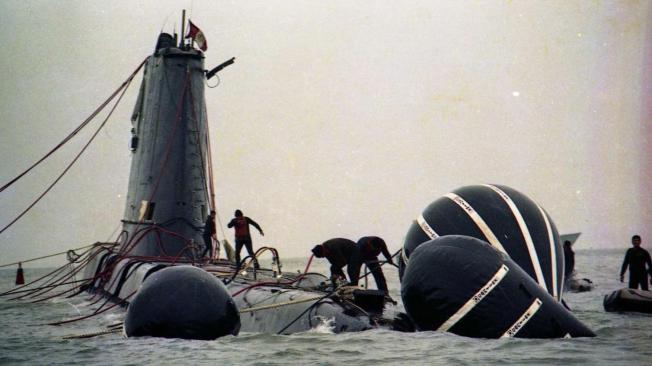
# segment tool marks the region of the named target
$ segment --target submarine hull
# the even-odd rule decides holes
[[[363,331],[376,327],[373,320],[355,301],[355,297],[331,291],[319,290],[320,286],[327,278],[320,274],[285,275],[280,280],[272,270],[260,269],[256,273],[238,274],[225,288],[239,314],[240,332],[247,332],[291,334],[321,327],[335,333]],[[200,298],[205,290],[207,296],[215,292],[214,286],[205,286],[202,282],[220,281],[215,273],[233,273],[233,264],[225,260],[198,268],[182,262],[144,261],[121,256],[109,248],[96,248],[83,275],[91,280],[86,288],[91,293],[108,298],[127,307],[128,319],[131,303],[138,299],[142,290],[147,288],[150,277],[155,277],[158,272],[164,272],[176,267],[190,267],[205,274],[170,273],[163,286],[159,286],[155,292],[143,297],[151,306],[150,310],[138,311],[138,314],[156,311],[158,302],[165,303],[169,301],[173,305],[166,307],[177,312],[179,318],[185,311],[187,301],[195,296]],[[153,320],[172,325],[161,335],[174,334],[179,338],[188,338],[181,323],[174,323],[175,315],[167,313],[155,316]],[[188,285],[189,280],[199,283],[192,292],[177,299],[177,289]],[[140,315],[138,322],[146,323],[144,316]],[[204,314],[208,322],[213,314]],[[131,323],[130,327],[137,323],[127,321],[125,326]],[[128,331],[128,335],[141,335]],[[149,306],[137,305],[147,310]],[[157,295],[161,299],[152,302]],[[208,339],[203,336],[195,336],[201,339]]]

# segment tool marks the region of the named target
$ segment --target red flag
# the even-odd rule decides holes
[[[192,39],[202,51],[206,51],[207,49],[207,43],[204,35],[202,31],[189,20],[189,30],[188,35],[184,38],[192,38]]]

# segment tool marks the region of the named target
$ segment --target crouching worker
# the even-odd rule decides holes
[[[362,261],[367,267],[373,276],[378,289],[384,291],[386,295],[389,295],[387,283],[377,256],[382,253],[389,264],[394,264],[385,242],[382,238],[374,236],[367,236],[359,239],[357,243]],[[358,284],[356,280],[354,284]]]
[[[342,268],[347,265],[347,271],[349,275],[350,283],[357,285],[359,274],[359,270],[361,265],[359,253],[356,243],[348,239],[340,238],[336,238],[325,241],[324,243],[317,245],[312,249],[312,253],[318,258],[325,258],[330,262],[331,280],[335,288],[341,282],[347,282]]]

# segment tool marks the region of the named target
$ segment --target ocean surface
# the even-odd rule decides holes
[[[577,317],[597,333],[597,338],[540,340],[508,339],[491,340],[466,338],[447,333],[434,332],[403,333],[384,330],[374,330],[356,333],[334,334],[325,326],[303,333],[288,336],[248,333],[207,341],[149,338],[124,338],[119,334],[109,334],[86,339],[62,339],[66,336],[98,332],[123,319],[125,311],[117,308],[91,319],[60,326],[42,325],[49,322],[69,319],[90,313],[87,294],[70,299],[60,298],[36,304],[0,298],[0,365],[29,364],[68,365],[72,364],[95,365],[187,365],[413,365],[567,365],[571,364],[604,365],[652,365],[652,315],[633,313],[606,313],[602,304],[604,295],[625,286],[618,281],[619,268],[626,249],[618,250],[577,250],[576,267],[580,277],[590,278],[596,287],[590,292],[565,294],[564,298]],[[385,268],[392,297],[400,302],[400,287],[396,268]],[[15,277],[15,269],[0,271],[0,291],[12,289]],[[306,259],[284,260],[284,270],[304,269]],[[27,281],[50,271],[49,269],[27,269],[25,275]],[[328,268],[324,260],[316,260],[310,270],[326,273]]]

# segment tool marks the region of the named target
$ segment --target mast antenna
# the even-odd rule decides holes
[[[179,46],[182,50],[184,48],[185,42],[185,23],[186,11],[184,8],[182,11],[181,34],[180,35],[180,42]]]

